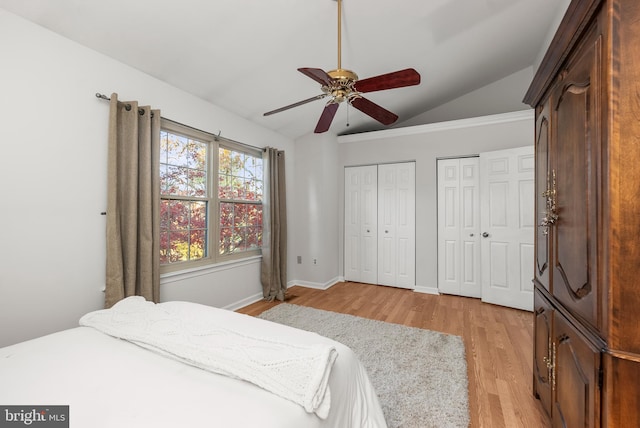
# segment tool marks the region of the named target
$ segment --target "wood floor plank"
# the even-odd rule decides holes
[[[468,370],[471,422],[470,427],[500,428],[532,427],[539,428],[550,427],[550,423],[545,415],[539,402],[532,395],[533,315],[529,312],[487,304],[477,299],[446,295],[440,296],[416,293],[411,290],[357,283],[346,282],[337,284],[326,290],[319,290],[296,286],[289,289],[286,302],[290,303],[343,313],[461,336],[464,340]],[[259,301],[237,311],[255,316],[280,303]]]

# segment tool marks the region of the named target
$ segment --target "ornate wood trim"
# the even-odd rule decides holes
[[[603,0],[574,0],[570,4],[550,45],[543,59],[523,100],[523,102],[534,107],[539,104],[546,92],[547,88],[551,87],[551,82],[558,73],[564,62],[581,36],[583,31],[592,19]]]

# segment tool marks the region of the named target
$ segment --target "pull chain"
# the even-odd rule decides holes
[[[346,126],[349,127],[349,108],[350,104],[348,101],[346,104],[346,115],[347,117]]]

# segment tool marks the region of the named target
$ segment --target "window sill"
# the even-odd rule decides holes
[[[240,267],[246,265],[260,263],[262,256],[260,255],[256,255],[245,258],[213,264],[200,266],[178,271],[164,273],[160,275],[160,284],[166,284],[180,281],[199,276],[206,275],[229,269]]]

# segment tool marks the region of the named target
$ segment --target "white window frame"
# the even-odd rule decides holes
[[[218,188],[219,160],[219,149],[223,148],[247,154],[262,159],[262,149],[250,146],[183,125],[162,117],[161,130],[196,140],[207,144],[207,198],[206,196],[208,210],[207,215],[207,255],[201,259],[177,262],[161,265],[160,272],[165,273],[174,272],[213,265],[241,259],[250,258],[261,255],[261,248],[223,255],[219,254],[220,230],[220,202]],[[169,196],[165,197],[161,193],[161,199],[175,199]],[[258,202],[253,201],[252,204],[262,204],[262,201]],[[192,199],[188,197],[179,197],[178,199]],[[262,181],[264,185],[264,175]]]

